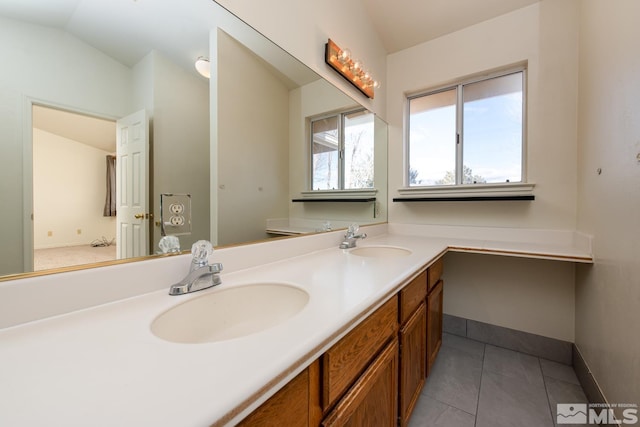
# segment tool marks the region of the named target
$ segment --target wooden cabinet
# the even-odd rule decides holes
[[[294,427],[304,427],[318,425],[312,418],[314,413],[312,406],[319,392],[313,387],[318,383],[313,381],[312,376],[317,375],[318,367],[317,361],[299,374],[285,386],[237,425],[241,427],[276,427],[284,425]]]
[[[397,332],[398,305],[397,298],[393,297],[328,350],[321,358],[322,374],[322,408],[325,413],[344,393],[356,380],[383,347]]]
[[[239,424],[244,427],[252,426],[318,426],[331,427],[350,426],[403,427],[407,425],[428,374],[440,348],[442,340],[442,307],[443,283],[441,279],[443,264],[440,259],[409,282],[406,286],[329,349],[305,370]]]
[[[443,281],[439,280],[430,291],[427,297],[427,376],[430,372],[442,343],[443,300]]]
[[[424,300],[413,315],[402,327],[399,334],[400,346],[399,402],[399,418],[401,426],[407,426],[411,415],[424,385],[426,374],[426,310]]]
[[[427,271],[425,270],[417,276],[405,287],[399,293],[400,314],[399,351],[399,421],[401,426],[406,426],[422,389],[426,375],[426,311],[425,300],[427,293]]]
[[[362,426],[393,427],[397,425],[397,387],[398,365],[398,341],[394,338],[374,360],[322,423],[322,427]]]

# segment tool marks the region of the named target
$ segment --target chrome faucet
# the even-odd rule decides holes
[[[359,227],[357,224],[351,224],[348,228],[347,232],[344,236],[344,240],[340,243],[339,248],[342,249],[355,248],[357,239],[364,239],[368,236],[364,233],[358,235]]]
[[[181,295],[205,289],[221,284],[221,279],[219,274],[223,269],[222,264],[218,263],[208,264],[208,258],[213,252],[213,247],[211,243],[204,240],[200,240],[193,244],[191,252],[193,257],[188,275],[178,283],[171,286],[169,291],[169,295]]]

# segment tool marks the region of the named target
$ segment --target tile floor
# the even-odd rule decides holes
[[[556,426],[556,403],[588,403],[572,367],[525,354],[445,333],[442,346],[410,421],[410,427],[503,427],[552,427]]]

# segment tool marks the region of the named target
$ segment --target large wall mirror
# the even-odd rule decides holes
[[[36,270],[39,274],[119,259],[157,254],[162,234],[177,234],[183,249],[188,249],[195,240],[208,239],[221,246],[282,236],[340,228],[352,222],[375,223],[387,221],[386,125],[356,102],[213,1],[153,2],[86,0],[17,0],[0,2],[0,51],[3,61],[0,73],[0,195],[3,201],[0,256],[0,277],[16,277]],[[355,110],[353,123],[373,139],[373,185],[360,189],[312,189],[311,180],[315,146],[322,147],[318,156],[329,160],[337,148],[330,136],[314,144],[310,121]],[[199,56],[211,58],[211,80],[198,74],[193,64]],[[140,140],[149,146],[120,158],[122,146]],[[108,194],[123,202],[110,212]],[[178,218],[186,215],[187,226]]]

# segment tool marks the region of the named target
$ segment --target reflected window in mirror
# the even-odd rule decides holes
[[[374,188],[374,114],[364,109],[357,109],[310,119],[311,159],[311,174],[312,190],[342,190],[365,189]]]

